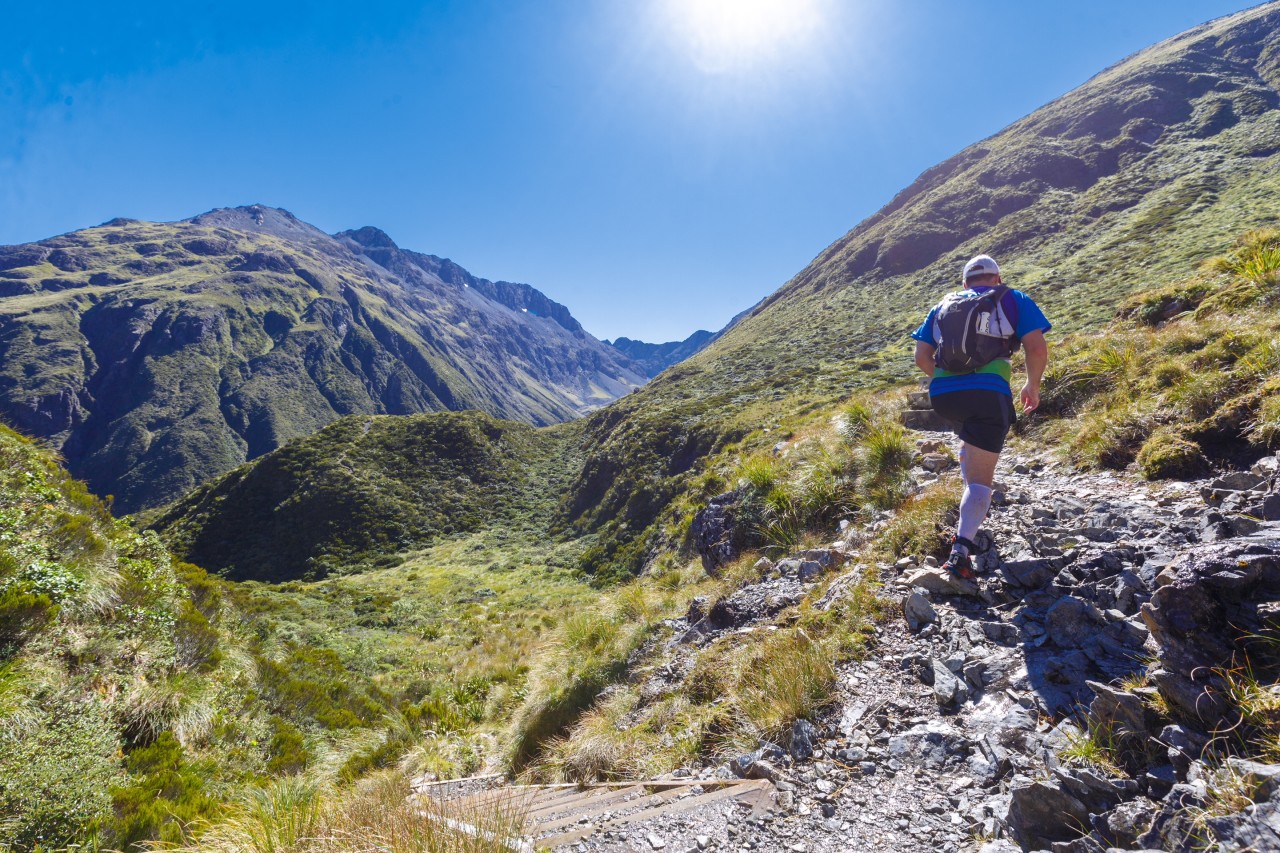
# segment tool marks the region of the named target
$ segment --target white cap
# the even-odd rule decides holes
[[[988,255],[983,254],[975,257],[968,261],[964,267],[963,272],[962,279],[966,281],[973,276],[984,275],[999,275],[1000,271],[996,261]]]

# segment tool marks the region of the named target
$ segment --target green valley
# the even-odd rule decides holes
[[[1203,25],[1135,55],[994,136],[933,168],[697,353],[640,387],[627,363],[608,361],[555,303],[397,247],[373,228],[330,237],[269,208],[236,209],[173,224],[113,223],[0,254],[0,389],[11,417],[64,455],[6,428],[0,443],[0,847],[330,851],[369,837],[391,850],[505,849],[512,815],[479,815],[500,827],[464,841],[394,841],[410,776],[500,773],[523,782],[621,780],[715,769],[763,744],[782,743],[837,702],[838,669],[859,666],[871,692],[891,669],[928,668],[924,703],[932,712],[988,682],[956,646],[991,648],[1096,662],[1050,638],[1049,616],[1001,616],[1002,607],[1093,592],[1132,574],[1128,606],[1068,601],[1096,623],[1137,634],[1135,589],[1154,588],[1173,551],[1243,519],[1220,516],[1201,530],[1168,494],[1134,502],[1168,514],[1149,552],[1101,550],[1124,513],[1104,506],[1079,524],[1098,539],[1076,578],[1058,539],[1031,555],[1036,536],[1072,516],[1048,505],[1028,507],[1019,569],[1044,575],[1007,601],[977,598],[905,641],[951,643],[950,649],[871,662],[916,589],[895,571],[926,571],[945,548],[959,497],[946,442],[919,442],[899,421],[915,376],[907,335],[975,253],[988,250],[1055,323],[1042,409],[1019,422],[1013,451],[1072,472],[1123,471],[1140,485],[1250,467],[1280,446],[1280,2]],[[915,727],[919,704],[885,710],[886,700],[857,712],[876,737],[846,751],[840,773],[871,762],[874,783],[890,785],[889,711]],[[1242,755],[1276,758],[1275,683],[1259,676],[1239,689],[1253,711]],[[1085,721],[1062,758],[1114,775],[1134,758]],[[1177,712],[1131,647],[1125,670],[1139,722],[1174,720]],[[1067,712],[1006,697],[1000,711],[1057,733]],[[728,513],[723,561],[698,538],[712,506]],[[501,352],[475,341],[486,323],[510,339]],[[145,512],[120,520],[93,492],[119,491],[115,509]],[[964,827],[967,841],[983,842],[986,814]],[[1202,824],[1235,812],[1206,800]],[[990,745],[992,773],[1017,776]],[[967,799],[976,780],[966,775],[948,795]],[[104,417],[95,406],[113,394],[126,401]]]

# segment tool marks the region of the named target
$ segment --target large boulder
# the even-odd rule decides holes
[[[742,496],[736,490],[711,498],[708,504],[694,516],[691,529],[691,534],[705,570],[714,577],[721,567],[731,562],[739,556],[734,508]]]
[[[1253,537],[1205,546],[1184,555],[1165,570],[1171,581],[1159,587],[1140,611],[1158,649],[1161,668],[1152,675],[1163,697],[1182,717],[1213,725],[1221,723],[1230,709],[1224,695],[1224,682],[1220,675],[1250,657],[1250,642],[1271,630],[1275,602],[1280,599],[1280,533],[1269,526]]]
[[[1037,850],[1051,847],[1053,843],[1070,841],[1084,835],[1090,828],[1090,813],[1088,807],[1075,796],[1067,791],[1056,781],[1036,782],[1013,789],[1008,815],[1006,822],[1015,838],[1028,850]]]

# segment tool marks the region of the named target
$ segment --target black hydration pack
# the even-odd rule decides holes
[[[1019,340],[1016,334],[1017,317],[1009,316],[1001,305],[1001,301],[1010,288],[1003,284],[979,295],[970,290],[951,294],[939,304],[935,319],[935,334],[938,340],[934,358],[936,366],[950,373],[971,373],[998,358],[1008,358],[1018,349]]]

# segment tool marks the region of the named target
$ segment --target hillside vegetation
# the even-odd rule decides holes
[[[891,385],[914,377],[908,334],[943,293],[956,287],[963,262],[981,251],[997,256],[1008,283],[1034,296],[1054,324],[1054,336],[1106,324],[1130,294],[1172,284],[1246,231],[1280,223],[1280,4],[1273,2],[1206,24],[1135,54],[1004,130],[928,170],[873,216],[862,222],[699,353],[623,400],[586,419],[587,461],[569,500],[587,529],[603,525],[618,539],[609,565],[636,569],[657,534],[658,506],[648,495],[684,489],[687,456],[737,440],[774,415],[834,402],[854,391]]]
[[[65,472],[49,452],[7,429],[0,429],[0,845],[0,850],[54,850],[76,842],[84,849],[138,850],[146,842],[190,843],[212,822],[245,816],[249,804],[305,795],[331,830],[382,832],[395,828],[343,810],[403,797],[404,777],[392,775],[350,800],[344,793],[352,783],[402,760],[407,768],[453,774],[479,769],[493,750],[472,736],[479,722],[499,717],[515,702],[538,637],[566,614],[597,596],[572,576],[573,546],[551,546],[516,534],[464,540],[402,558],[401,566],[361,581],[295,586],[229,585],[171,557],[153,533],[138,533]]]
[[[0,414],[22,431],[47,440],[62,451],[70,470],[100,495],[114,495],[117,512],[132,512],[171,501],[208,479],[350,414],[398,414],[469,409],[537,425],[555,424],[597,408],[646,381],[622,354],[589,336],[567,310],[527,285],[478,279],[448,260],[401,249],[374,227],[330,236],[279,210],[255,206],[216,211],[177,223],[115,222],[30,244],[0,248]]]
[[[551,527],[594,539],[582,556],[582,568],[600,578],[631,576],[680,539],[690,508],[679,497],[701,490],[708,457],[791,417],[834,406],[853,391],[894,385],[913,376],[908,333],[953,281],[966,258],[982,250],[996,253],[1011,283],[1036,297],[1060,333],[1099,327],[1136,292],[1176,286],[1197,264],[1224,250],[1239,234],[1280,221],[1280,4],[1271,3],[1196,28],[1125,60],[1010,127],[928,171],[881,210],[823,252],[813,263],[700,352],[576,426],[572,481],[560,496]],[[164,527],[178,523],[171,512]]]
[[[573,425],[543,430],[495,419],[478,412],[393,417],[349,417],[217,479],[168,508],[155,521],[173,547],[187,558],[235,579],[278,581],[358,570],[372,560],[430,544],[444,536],[500,526],[524,532],[545,532],[555,511],[557,498],[580,463]]]

